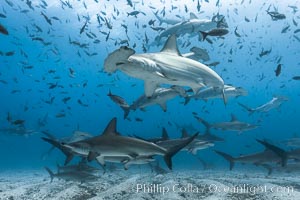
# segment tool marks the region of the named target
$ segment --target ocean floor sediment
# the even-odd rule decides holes
[[[56,178],[51,182],[48,173],[43,170],[6,171],[0,173],[0,199],[17,200],[25,200],[29,199],[34,200],[50,199],[71,200],[81,200],[85,199],[96,200],[101,199],[105,200],[142,199],[194,199],[217,200],[232,199],[236,200],[253,199],[279,199],[298,200],[300,197],[300,178],[294,174],[279,174],[268,176],[263,173],[254,173],[218,171],[182,171],[174,172],[163,175],[156,175],[150,172],[134,171],[120,171],[112,173],[98,174],[99,180],[83,182],[61,180]]]

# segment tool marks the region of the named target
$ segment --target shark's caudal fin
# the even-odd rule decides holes
[[[256,139],[256,141],[263,145],[264,146],[268,149],[272,151],[281,158],[281,163],[282,167],[286,166],[288,158],[288,152],[287,152],[279,147],[276,146],[269,143],[268,142]]]
[[[130,107],[127,107],[121,106],[122,110],[123,108],[124,114],[124,118],[125,120],[128,116],[130,111]]]
[[[44,167],[49,174],[51,179],[51,183],[52,182],[55,175],[48,167]]]
[[[202,37],[202,41],[204,41],[208,35],[209,34],[203,31],[199,31]]]
[[[249,114],[253,114],[254,113],[254,109],[250,108],[247,106],[238,102],[238,106],[239,105],[249,112]]]
[[[234,166],[235,162],[234,164],[235,160],[234,157],[233,157],[230,155],[223,152],[222,152],[215,150],[216,153],[220,155],[229,162],[230,166],[230,170],[232,170]]]
[[[63,153],[66,157],[66,159],[64,165],[67,165],[73,158],[73,154],[69,151],[59,142],[55,140],[48,138],[43,137],[40,139],[42,139],[47,142],[49,143],[63,152]]]
[[[167,152],[164,157],[164,160],[169,169],[172,170],[172,157],[191,142],[198,136],[198,133],[195,134],[182,142],[182,143],[172,147],[167,150]]]

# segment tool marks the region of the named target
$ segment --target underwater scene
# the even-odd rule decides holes
[[[300,0],[281,1],[277,0],[256,1],[252,0],[156,0],[152,1],[140,0],[0,0],[0,92],[1,97],[0,134],[0,200],[54,199],[91,200],[106,199],[200,199],[213,200],[234,199],[238,200],[251,199],[300,199]]]

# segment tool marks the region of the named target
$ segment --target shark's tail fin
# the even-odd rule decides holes
[[[229,162],[230,166],[230,170],[232,170],[234,166],[235,162],[234,156],[233,158],[231,155],[230,155],[223,152],[222,152],[215,150],[216,153],[220,155]]]
[[[51,179],[51,183],[52,182],[55,175],[48,167],[44,167],[49,174]]]
[[[126,106],[121,106],[122,110],[123,108],[124,114],[124,119],[126,119],[129,114],[131,108]]]
[[[42,139],[47,142],[59,149],[63,152],[66,157],[66,159],[64,165],[67,165],[73,158],[73,154],[66,149],[62,144],[61,146],[61,143],[55,140],[48,138],[43,137],[40,139]]]
[[[282,167],[286,166],[288,158],[289,157],[288,152],[287,152],[281,148],[271,144],[265,141],[259,140],[257,139],[255,140],[264,146],[268,149],[272,151],[281,158],[281,163]]]
[[[172,170],[172,157],[191,142],[198,136],[198,133],[197,133],[192,136],[188,138],[179,144],[172,147],[167,150],[167,152],[164,157],[164,160],[169,169]]]
[[[253,114],[254,113],[254,109],[250,108],[247,106],[243,104],[238,102],[238,106],[239,105],[249,112],[249,114]]]
[[[208,33],[203,31],[199,31],[202,37],[202,41],[204,41],[208,35]]]

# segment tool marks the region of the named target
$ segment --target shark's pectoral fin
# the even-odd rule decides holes
[[[225,90],[223,88],[222,93],[222,95],[224,103],[225,106],[227,103],[227,99],[225,95]]]
[[[197,94],[201,87],[193,87],[192,89],[194,94]]]
[[[190,148],[190,151],[192,155],[196,155],[197,153],[197,149],[196,148],[192,148],[191,150]]]
[[[150,97],[152,96],[154,92],[157,87],[158,84],[152,81],[145,81],[144,86],[145,93],[146,97]]]
[[[88,162],[92,161],[93,160],[98,156],[99,156],[99,154],[95,152],[90,151],[88,154],[87,158]]]
[[[72,160],[74,156],[72,155],[74,154],[69,153],[65,155],[67,156],[66,157],[64,165],[65,166]]]
[[[163,103],[159,103],[160,106],[163,110],[165,113],[167,111],[167,107],[166,102],[161,102]]]
[[[105,161],[103,156],[97,156],[96,159],[98,163],[102,166],[105,166]]]
[[[127,170],[128,170],[130,163],[131,162],[128,162],[124,164],[124,169]]]

